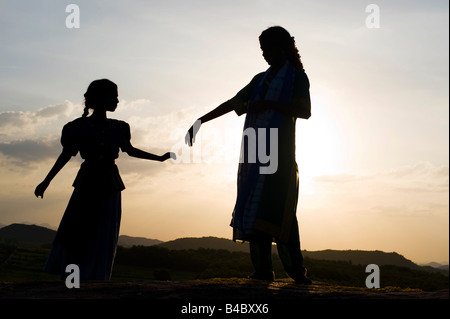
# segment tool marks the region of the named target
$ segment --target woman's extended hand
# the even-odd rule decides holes
[[[192,146],[195,141],[195,137],[200,128],[201,124],[201,120],[197,120],[191,127],[186,134],[185,139],[185,143],[189,145],[190,146]]]
[[[44,193],[47,188],[48,188],[49,184],[48,182],[44,181],[37,186],[34,192],[35,196],[43,198]]]

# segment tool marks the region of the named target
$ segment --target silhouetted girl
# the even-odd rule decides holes
[[[246,114],[244,129],[248,136],[256,136],[256,140],[242,140],[242,150],[238,173],[237,198],[231,223],[234,230],[233,238],[250,242],[250,254],[256,272],[250,278],[274,280],[271,255],[272,240],[276,242],[279,254],[287,273],[298,283],[310,283],[303,265],[303,257],[301,252],[296,212],[298,196],[298,170],[295,158],[295,126],[297,118],[307,119],[311,116],[310,109],[309,81],[305,72],[293,37],[283,28],[277,26],[265,30],[259,38],[264,58],[270,66],[267,71],[256,75],[248,85],[238,92],[236,96],[197,120],[202,124],[234,110],[238,115]],[[254,158],[261,154],[258,149],[261,141],[266,141],[265,155],[278,151],[278,164],[275,172],[261,174],[267,163],[260,158]],[[191,146],[199,127],[196,123],[191,127],[186,136],[187,142]],[[267,143],[271,139],[276,141],[277,149],[270,150],[272,143]],[[277,135],[271,135],[275,131]]]
[[[145,152],[132,146],[130,139],[130,127],[126,122],[107,118],[106,111],[114,112],[118,103],[118,90],[116,84],[106,79],[92,81],[84,95],[85,99],[85,108],[83,116],[63,126],[61,141],[63,149],[54,165],[43,182],[36,187],[35,196],[42,197],[50,182],[69,160],[79,152],[84,161],[81,166],[73,184],[74,190],[58,229],[45,268],[45,272],[60,274],[64,278],[66,266],[70,264],[75,264],[80,268],[80,280],[110,280],[118,239],[121,216],[121,192],[125,187],[114,160],[119,157],[119,149],[133,157],[158,161],[164,161],[175,155],[169,153],[159,156]],[[93,114],[88,117],[89,109],[93,109]]]

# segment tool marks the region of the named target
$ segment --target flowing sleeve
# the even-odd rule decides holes
[[[259,73],[252,79],[250,83],[239,91],[230,101],[232,103],[234,110],[238,116],[243,115],[241,114],[247,113],[247,109],[250,101],[252,97],[253,92],[256,86],[259,82],[264,73]]]
[[[292,106],[294,109],[294,114],[297,116],[295,117],[307,119],[311,116],[311,108],[310,93],[309,91],[310,85],[308,77],[302,69],[301,71],[296,72],[292,102]]]
[[[61,138],[61,143],[63,147],[63,152],[67,152],[68,153],[72,155],[70,156],[76,156],[79,150],[79,147],[77,139],[77,133],[75,124],[72,122],[68,122],[63,128]]]

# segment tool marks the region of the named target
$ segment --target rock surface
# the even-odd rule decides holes
[[[82,282],[79,288],[68,289],[63,282],[0,283],[0,298],[5,299],[122,299],[181,300],[207,300],[211,301],[218,300],[238,300],[242,301],[259,300],[326,299],[449,299],[449,289],[430,292],[389,287],[378,289],[373,289],[338,286],[321,282],[315,282],[311,285],[295,285],[292,280],[282,279],[269,283],[261,281],[238,278],[216,278],[205,280],[177,281],[114,282]]]
[[[312,313],[319,317],[335,317],[341,313],[347,317],[359,317],[365,314],[383,317],[388,313],[390,317],[422,314],[424,306],[438,313],[443,313],[437,308],[448,309],[449,290],[427,292],[394,288],[372,289],[338,286],[320,282],[316,282],[308,286],[295,285],[292,280],[283,279],[270,283],[240,278],[216,279],[205,280],[179,281],[112,282],[93,282],[81,283],[80,288],[68,289],[63,282],[0,283],[0,302],[5,314],[8,308],[18,316],[20,312],[30,315],[57,313],[59,316],[69,314],[72,318],[90,316],[111,316],[115,318],[119,314],[159,318],[300,318]]]

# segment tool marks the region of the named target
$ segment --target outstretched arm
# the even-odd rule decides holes
[[[201,123],[204,123],[214,119],[223,115],[233,110],[233,106],[230,101],[226,101],[208,113],[198,119]]]
[[[175,159],[176,157],[175,153],[169,152],[168,152],[161,156],[146,152],[140,149],[133,147],[130,143],[130,145],[123,149],[123,151],[127,153],[129,156],[137,158],[151,160],[158,161],[162,162],[170,158],[171,158]]]
[[[58,173],[67,163],[70,159],[72,155],[68,152],[63,149],[62,153],[59,156],[56,161],[54,165],[46,177],[43,182],[42,182],[36,187],[35,192],[34,191],[36,197],[40,197],[43,198],[44,193],[50,183],[53,179]]]
[[[217,107],[213,110],[199,118],[191,127],[188,131],[185,137],[185,142],[190,146],[192,146],[195,141],[195,136],[200,128],[200,125],[223,115],[233,110],[233,106],[231,102],[230,101],[226,101]]]

